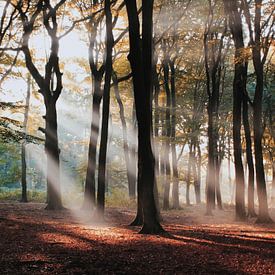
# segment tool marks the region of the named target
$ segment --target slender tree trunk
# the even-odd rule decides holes
[[[214,147],[213,126],[213,117],[212,104],[209,100],[208,113],[208,160],[207,177],[207,181],[206,186],[207,184],[206,199],[206,214],[208,215],[212,215],[212,209],[214,209],[215,205],[215,170],[214,151]]]
[[[192,172],[194,180],[194,188],[195,192],[196,204],[200,204],[200,189],[199,178],[197,169],[196,164],[197,164],[196,155],[196,147],[197,147],[195,143],[194,144],[194,149],[192,153],[192,164],[191,162],[192,168]]]
[[[112,52],[114,40],[112,30],[112,16],[110,4],[110,0],[105,0],[105,5],[104,7],[106,19],[106,61],[104,89],[103,98],[103,104],[101,134],[100,147],[99,156],[98,179],[97,205],[97,210],[98,218],[101,219],[103,218],[105,206],[105,193],[106,171],[107,148],[108,140],[108,129],[110,109],[110,87],[112,72]]]
[[[166,175],[166,179],[164,188],[164,192],[163,209],[165,210],[169,209],[170,186],[171,177],[170,158],[170,149],[171,127],[171,93],[169,85],[169,69],[168,58],[166,50],[167,50],[165,46],[164,45],[163,50],[165,55],[163,63],[164,77],[164,81],[166,96],[166,114],[165,118],[166,130],[166,135],[164,157]]]
[[[119,106],[119,112],[122,126],[123,140],[123,145],[125,160],[127,174],[128,186],[129,197],[133,199],[135,198],[136,192],[136,184],[135,170],[131,169],[131,162],[135,162],[135,157],[131,158],[131,153],[129,149],[127,134],[127,125],[125,117],[124,108],[119,92],[117,76],[114,72],[112,77],[114,85],[115,96],[118,104]]]
[[[175,65],[173,61],[169,62],[171,73],[171,80],[170,78],[171,86],[171,104],[172,108],[171,113],[171,134],[172,140],[171,147],[172,161],[173,177],[172,198],[173,208],[178,209],[180,208],[179,201],[179,176],[177,163],[176,148],[176,95],[175,74]]]
[[[172,199],[173,207],[174,209],[178,209],[180,208],[179,201],[179,176],[177,167],[177,163],[176,148],[175,144],[173,144],[171,148],[172,158],[173,176],[173,180],[172,195]]]
[[[22,143],[21,152],[21,170],[22,168],[21,177],[22,192],[21,197],[21,202],[28,202],[27,193],[27,181],[26,176],[27,178],[26,167],[26,149],[27,139],[26,141],[27,135],[27,127],[29,111],[30,106],[31,86],[31,79],[30,75],[28,75],[27,84],[27,90],[26,103],[24,117],[23,126],[24,138]]]
[[[250,129],[249,120],[248,105],[247,98],[243,98],[243,122],[245,134],[246,146],[246,157],[248,168],[248,174],[249,172],[248,179],[248,216],[252,217],[256,217],[254,202],[254,167],[252,151],[252,146]]]
[[[101,82],[103,77],[99,76],[94,78],[94,87],[92,107],[92,114],[91,131],[89,144],[88,159],[88,164],[86,173],[86,177],[84,193],[84,202],[82,208],[85,209],[91,209],[95,207],[95,180],[96,164],[97,146],[99,133],[100,113],[100,104],[102,99]]]
[[[200,204],[201,202],[201,174],[202,160],[201,151],[199,143],[197,145],[198,155],[197,168],[198,174],[198,178],[197,191],[196,200],[197,204]]]
[[[192,160],[192,156],[193,152],[192,153],[193,148],[193,144],[191,142],[189,149],[188,166],[187,176],[186,183],[186,204],[189,205],[190,205],[190,185],[191,177],[191,173],[192,163],[191,165]]]
[[[218,208],[221,210],[223,209],[222,204],[222,200],[220,186],[220,174],[221,160],[216,159],[216,166],[215,164],[216,168],[215,170],[216,176],[215,183],[216,185],[215,190],[216,188],[215,192],[216,194],[217,204]]]
[[[155,140],[154,144],[155,156],[156,168],[155,166],[156,174],[159,175],[160,175],[160,145],[158,140],[159,134],[159,126],[160,120],[159,111],[159,100],[160,86],[158,77],[157,72],[157,58],[158,57],[154,56],[153,73],[154,101],[154,130]]]

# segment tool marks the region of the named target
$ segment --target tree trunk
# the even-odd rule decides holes
[[[47,205],[46,209],[51,210],[59,210],[63,208],[62,206],[61,199],[60,180],[59,155],[60,151],[58,147],[57,122],[56,101],[52,99],[46,104],[46,117],[45,140],[45,149],[47,157],[47,184],[48,196]]]
[[[222,210],[223,209],[222,204],[222,200],[220,186],[220,174],[221,160],[216,159],[216,165],[215,165],[216,167],[215,172],[216,174],[215,185],[216,183],[215,190],[217,202],[217,205],[220,210]]]
[[[262,125],[262,106],[263,84],[263,73],[261,69],[261,65],[257,64],[260,73],[256,71],[257,79],[256,84],[256,88],[253,109],[253,113],[254,117],[253,121],[254,131],[254,149],[255,157],[256,175],[257,189],[259,205],[259,212],[257,222],[262,223],[267,223],[271,221],[271,218],[269,217],[267,199],[266,183],[265,178],[263,162],[262,145],[263,128]]]
[[[200,204],[201,202],[201,174],[202,160],[201,151],[199,143],[197,145],[198,155],[197,168],[198,174],[198,178],[197,191],[196,200],[197,204]]]
[[[264,72],[263,70],[264,62],[261,57],[261,42],[261,18],[262,0],[255,0],[255,17],[254,22],[255,42],[252,49],[253,63],[256,75],[256,85],[254,98],[253,103],[253,117],[254,139],[254,151],[255,157],[256,175],[257,189],[259,205],[259,213],[258,217],[257,222],[262,223],[268,223],[272,221],[269,215],[268,210],[267,195],[263,161],[262,146],[262,139],[264,131],[262,119],[262,106],[263,100],[264,80],[263,76]]]
[[[206,196],[206,214],[208,215],[212,215],[212,209],[214,209],[215,205],[215,170],[214,151],[214,147],[213,126],[213,116],[212,105],[211,101],[209,101],[208,112],[208,161],[207,174],[207,178],[206,189],[207,187]]]
[[[164,55],[165,55],[163,63],[164,78],[164,82],[166,95],[166,110],[165,114],[166,133],[165,142],[164,159],[166,175],[166,179],[164,188],[164,192],[163,209],[165,210],[169,209],[170,186],[171,177],[170,156],[170,149],[171,127],[171,113],[170,115],[171,109],[171,93],[169,85],[169,69],[167,52],[166,45],[164,45],[163,48]]]
[[[249,172],[248,179],[248,216],[252,217],[256,217],[254,202],[254,167],[252,151],[252,146],[250,129],[249,120],[248,106],[248,102],[247,98],[243,98],[243,122],[245,134],[246,146],[246,158],[248,166],[248,174]]]
[[[231,31],[232,32],[235,46],[235,62],[234,76],[233,87],[233,143],[234,153],[235,167],[236,189],[236,194],[235,199],[236,203],[235,207],[237,220],[244,220],[246,216],[245,209],[245,204],[244,193],[245,189],[244,178],[244,172],[242,160],[241,132],[242,107],[243,97],[244,93],[245,95],[246,66],[245,60],[243,60],[242,51],[244,48],[244,44],[241,15],[238,9],[237,2],[232,0],[228,1],[224,0],[225,9],[229,16],[229,23]]]
[[[132,167],[131,163],[134,162],[135,164],[135,157],[131,158],[131,153],[129,149],[127,134],[127,125],[124,112],[124,108],[119,92],[117,76],[114,72],[112,78],[113,79],[115,96],[118,104],[119,106],[119,112],[122,126],[123,140],[123,145],[125,160],[127,174],[128,186],[129,197],[134,200],[136,193],[136,183],[135,170],[132,169]]]
[[[171,80],[170,78],[171,86],[171,104],[172,108],[171,113],[171,132],[172,142],[171,147],[172,161],[173,177],[172,198],[173,207],[174,209],[178,209],[180,208],[179,201],[179,176],[177,163],[176,148],[176,95],[175,74],[175,65],[173,61],[172,61],[170,62],[169,62],[171,73]]]
[[[201,200],[200,199],[200,189],[199,178],[197,169],[196,164],[197,163],[196,158],[196,144],[194,144],[194,149],[192,153],[192,164],[191,162],[192,167],[192,171],[194,182],[194,188],[195,192],[196,204],[200,204]]]
[[[193,148],[193,144],[191,143],[189,148],[190,148],[189,150],[188,165],[187,177],[186,184],[186,204],[189,205],[190,205],[190,190],[191,176],[192,160]]]
[[[142,15],[143,19],[142,32],[142,51],[140,45],[139,21],[136,1],[129,0],[125,0],[129,24],[130,52],[128,57],[130,62],[133,75],[134,93],[137,120],[138,124],[138,196],[140,196],[141,200],[143,216],[143,225],[141,233],[150,234],[157,234],[164,231],[159,223],[156,206],[154,197],[155,163],[152,151],[151,143],[152,117],[151,101],[152,81],[152,23],[153,1],[151,0],[142,1],[143,12]]]
[[[22,167],[21,178],[22,191],[21,198],[21,202],[28,202],[27,193],[27,182],[26,175],[27,177],[26,168],[26,149],[27,139],[26,141],[27,135],[27,127],[29,111],[30,106],[31,86],[31,79],[30,75],[28,75],[27,84],[27,90],[26,103],[24,117],[23,126],[24,138],[22,143],[21,152],[21,163]]]
[[[86,177],[84,193],[84,200],[82,208],[85,209],[93,209],[95,206],[95,178],[96,164],[97,146],[99,133],[100,113],[100,106],[102,98],[102,94],[101,87],[102,76],[99,75],[93,78],[94,86],[93,98],[92,107],[92,116],[91,129],[89,145],[88,160],[88,164],[86,173]]]
[[[244,171],[243,167],[242,158],[241,131],[240,133],[241,127],[241,115],[242,109],[243,89],[244,91],[243,82],[243,76],[242,78],[243,69],[241,64],[237,63],[235,66],[235,71],[233,89],[233,140],[234,154],[235,166],[236,188],[235,198],[236,214],[236,220],[244,220],[246,215],[245,210],[245,203],[244,194],[245,190],[244,177]],[[239,58],[239,51],[237,48],[235,58]]]
[[[108,129],[110,109],[110,87],[112,72],[112,51],[114,42],[112,30],[112,16],[110,4],[110,0],[105,0],[105,5],[104,7],[106,19],[106,58],[105,79],[104,86],[102,118],[101,135],[99,156],[98,179],[97,205],[97,214],[99,219],[103,219],[105,206],[105,193],[106,171],[106,165],[108,137]]]
[[[160,175],[160,144],[158,139],[159,135],[159,128],[160,118],[159,111],[160,113],[159,106],[159,100],[160,86],[158,77],[157,72],[157,57],[155,56],[154,60],[153,69],[154,97],[154,134],[155,138],[154,147],[155,155],[154,153],[156,165],[155,169],[157,175]]]
[[[274,208],[275,206],[275,161],[273,161],[272,164],[272,185],[271,202]]]

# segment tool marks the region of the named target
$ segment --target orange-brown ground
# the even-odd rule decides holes
[[[205,217],[203,207],[192,206],[179,211],[171,211],[163,213],[164,227],[174,236],[168,237],[152,236],[136,234],[140,228],[127,226],[134,216],[134,211],[115,208],[107,209],[106,218],[106,224],[97,225],[93,224],[89,215],[81,213],[81,220],[78,212],[63,211],[53,212],[44,210],[45,204],[31,203],[26,204],[14,203],[0,203],[0,274],[151,274],[155,273],[168,274],[275,274],[275,225],[266,226],[254,225],[253,220],[246,223],[234,222],[233,210],[215,211],[215,217]]]

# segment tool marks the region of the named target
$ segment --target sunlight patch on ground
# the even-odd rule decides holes
[[[55,245],[59,245],[63,247],[73,248],[77,248],[79,250],[83,249],[83,250],[87,248],[88,243],[85,241],[83,241],[79,238],[71,236],[65,233],[66,234],[58,233],[40,233],[39,235],[38,233],[38,238],[42,241],[48,244]]]

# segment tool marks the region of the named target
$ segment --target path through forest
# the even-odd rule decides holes
[[[0,249],[1,253],[0,264],[1,274],[127,274],[150,274],[154,273],[167,274],[275,274],[275,225],[268,226],[256,225],[251,221],[244,223],[234,222],[234,212],[229,208],[222,212],[217,210],[214,217],[205,217],[203,207],[192,206],[180,211],[171,211],[163,213],[164,227],[173,235],[164,237],[158,236],[149,236],[137,234],[139,228],[127,226],[134,216],[134,211],[115,208],[107,209],[106,223],[99,225],[93,224],[90,217],[83,213],[78,217],[79,212],[66,210],[57,212],[44,211],[45,204],[33,203],[24,204],[16,203],[0,203]]]

